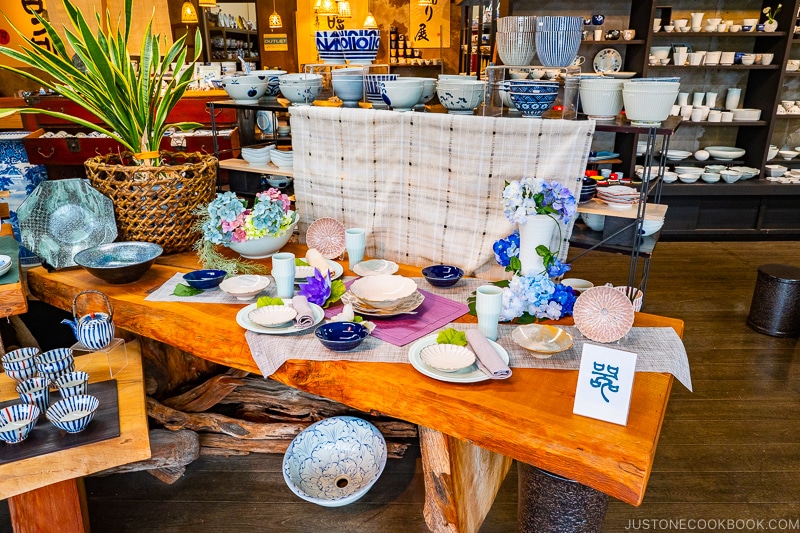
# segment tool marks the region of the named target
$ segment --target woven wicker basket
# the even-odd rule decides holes
[[[200,237],[193,229],[197,218],[192,212],[211,201],[215,193],[217,161],[215,157],[198,153],[179,153],[161,152],[163,166],[130,166],[130,154],[112,154],[91,158],[85,162],[87,175],[93,187],[112,200],[118,228],[118,241],[144,241],[159,244],[164,249],[164,253],[174,253],[189,250]]]

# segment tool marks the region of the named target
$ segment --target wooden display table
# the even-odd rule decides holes
[[[11,517],[15,533],[76,533],[90,530],[81,477],[117,466],[150,458],[150,451],[140,350],[137,342],[127,344],[127,366],[113,377],[117,379],[120,435],[115,438],[0,465],[0,499],[8,498]],[[76,368],[90,373],[90,383],[109,380],[109,360],[104,352],[76,357]],[[4,374],[0,376],[0,401],[18,398],[13,381]],[[111,363],[116,369],[124,365],[125,350],[118,348],[110,352]],[[43,417],[38,424],[49,423]],[[57,399],[59,393],[50,391]],[[25,446],[25,441],[15,446]]]
[[[426,521],[433,531],[478,531],[513,458],[580,482],[635,506],[641,503],[652,468],[656,446],[673,379],[669,373],[637,373],[627,427],[572,415],[578,371],[515,368],[512,378],[464,385],[435,381],[419,374],[410,364],[358,363],[343,361],[309,361],[300,359],[288,361],[270,378],[367,412],[376,412],[422,425],[420,433],[426,484]],[[28,272],[29,289],[40,299],[63,309],[69,309],[75,294],[90,287],[103,292],[110,298],[118,326],[214,362],[252,372],[259,371],[251,355],[242,329],[234,319],[241,305],[146,302],[145,297],[179,271],[185,272],[198,267],[194,253],[165,256],[137,282],[120,286],[108,285],[80,268],[50,273],[39,267]],[[682,336],[683,321],[638,313],[635,325],[672,327]],[[401,266],[400,275],[421,276],[419,268]],[[303,257],[306,247],[290,244],[285,249]],[[467,315],[459,321],[472,323],[477,319]]]

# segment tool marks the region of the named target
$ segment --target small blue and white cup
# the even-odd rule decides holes
[[[45,413],[49,405],[49,379],[42,377],[32,377],[17,385],[16,390],[22,402],[28,404],[37,406],[41,414]]]
[[[55,383],[58,388],[62,398],[87,394],[89,373],[77,371],[64,374],[55,380]]]

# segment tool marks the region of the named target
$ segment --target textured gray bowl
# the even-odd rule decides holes
[[[85,249],[74,256],[74,262],[83,267],[93,275],[111,284],[121,284],[135,282],[151,267],[157,257],[162,254],[162,247],[154,243],[142,242],[116,242]]]

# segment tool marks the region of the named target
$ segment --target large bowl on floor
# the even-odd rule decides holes
[[[154,243],[129,241],[104,244],[83,250],[74,256],[74,261],[96,277],[111,284],[121,284],[133,282],[141,278],[163,251],[162,247]]]
[[[336,416],[313,424],[297,435],[291,443],[284,456],[282,469],[285,482],[296,495],[305,500],[326,507],[338,507],[353,503],[367,493],[380,476],[385,466],[387,455],[386,442],[377,428],[365,420],[348,416]]]

